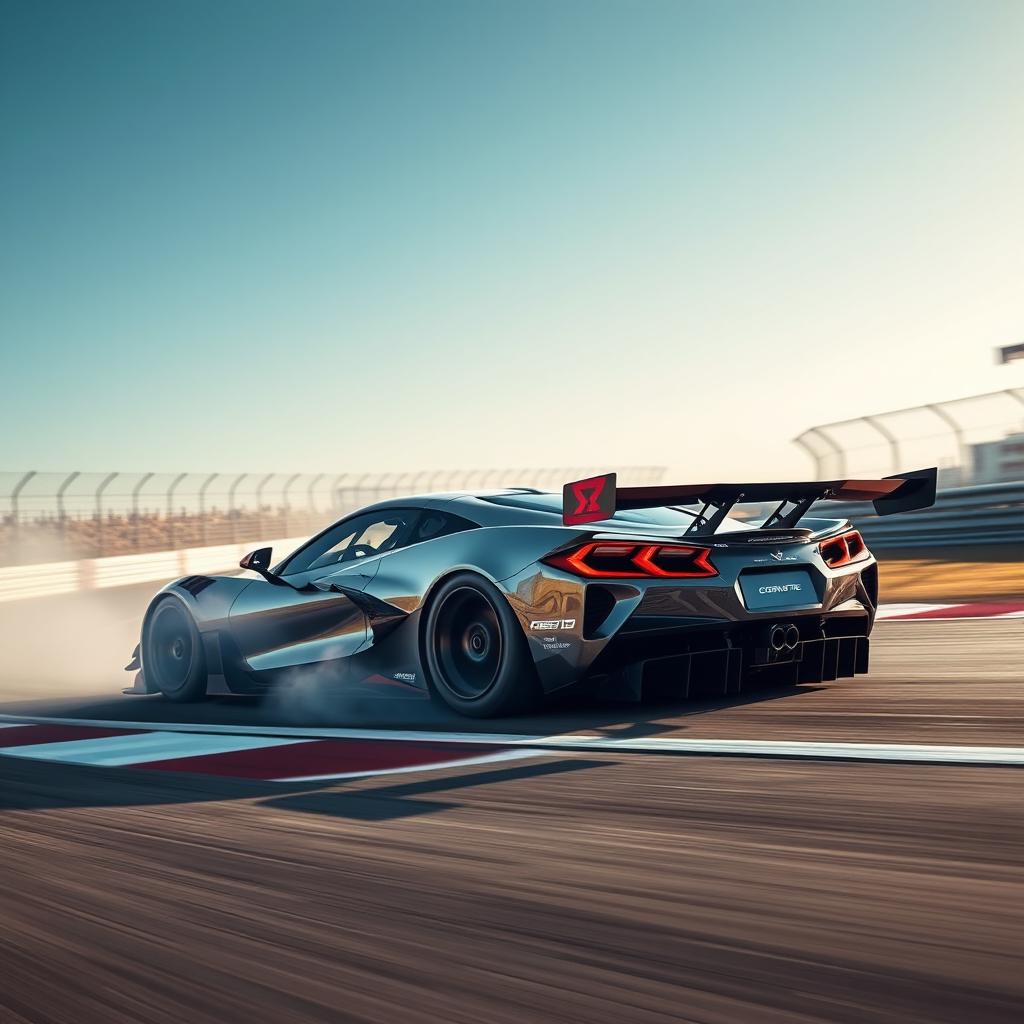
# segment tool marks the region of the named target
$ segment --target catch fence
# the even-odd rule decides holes
[[[588,467],[423,471],[398,473],[175,473],[0,473],[0,565],[41,563],[257,542],[268,538],[297,537],[311,534],[350,511],[373,502],[409,494],[500,489],[519,485],[559,491],[565,482],[605,471]],[[661,482],[665,467],[635,467],[619,470],[623,483],[650,484]]]
[[[1012,389],[872,414],[810,427],[793,440],[814,461],[814,476],[821,479],[894,475],[902,471],[936,465],[940,468],[939,487],[952,488],[1024,480],[1024,389]]]

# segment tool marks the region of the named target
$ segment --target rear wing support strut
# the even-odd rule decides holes
[[[809,497],[795,502],[785,499],[779,505],[766,519],[762,525],[763,529],[778,528],[793,528],[812,507],[816,499]],[[786,506],[792,506],[788,511]]]
[[[733,497],[717,499],[710,498],[705,500],[701,511],[695,515],[692,522],[685,531],[685,535],[700,534],[712,534],[716,532],[736,504],[744,499],[741,493]],[[709,518],[707,513],[713,509],[713,513]]]

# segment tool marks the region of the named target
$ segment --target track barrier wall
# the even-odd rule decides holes
[[[172,580],[186,575],[220,573],[238,569],[238,562],[250,549],[249,543],[237,545],[222,545],[142,554],[16,566],[0,568],[0,602],[52,596],[106,588]],[[299,546],[306,538],[300,537],[260,542],[265,546],[273,546],[279,557]]]

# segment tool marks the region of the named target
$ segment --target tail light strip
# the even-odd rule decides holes
[[[547,564],[586,578],[705,578],[718,576],[717,570],[710,561],[711,549],[676,545],[645,545],[617,542],[589,542],[570,550],[550,556],[544,560]],[[676,561],[678,565],[665,564]]]
[[[843,566],[867,556],[868,551],[861,535],[858,530],[852,530],[839,536],[823,541],[819,544],[819,551],[826,564],[831,568],[835,568]]]

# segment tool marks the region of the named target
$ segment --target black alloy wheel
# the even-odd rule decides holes
[[[426,615],[424,660],[434,692],[451,707],[461,713],[475,717],[487,717],[523,711],[536,702],[539,692],[536,671],[528,651],[522,629],[507,600],[486,580],[471,573],[460,573],[444,582],[432,597]]]
[[[200,635],[192,617],[177,599],[168,597],[159,602],[148,619],[145,629],[142,655],[143,670],[148,682],[153,683],[165,697],[173,701],[192,701],[205,695],[206,683],[205,663]]]

